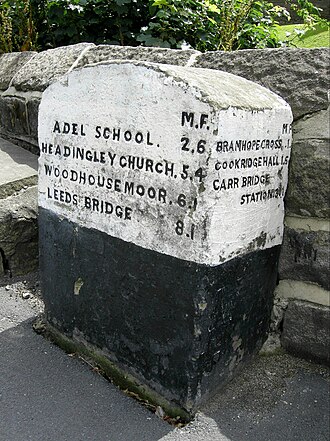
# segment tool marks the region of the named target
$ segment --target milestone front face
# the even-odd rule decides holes
[[[265,89],[238,77],[220,72],[136,63],[113,63],[89,67],[70,73],[67,78],[50,86],[44,93],[39,112],[39,142],[41,153],[39,163],[39,205],[83,227],[92,228],[136,245],[181,259],[208,265],[216,265],[257,249],[270,248],[281,243],[283,230],[283,199],[286,189],[291,143],[291,110],[285,102]]]

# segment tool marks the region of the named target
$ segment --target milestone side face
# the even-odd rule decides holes
[[[253,250],[272,247],[282,242],[283,200],[286,188],[291,144],[291,111],[283,101],[270,92],[252,83],[231,75],[211,71],[210,79],[206,81],[199,69],[185,69],[184,79],[180,78],[181,67],[172,67],[168,73],[163,65],[161,69],[150,66],[123,63],[96,66],[71,73],[67,82],[57,83],[46,90],[40,107],[39,136],[41,153],[39,167],[39,205],[86,227],[93,228],[148,249],[198,263],[216,265]],[[241,107],[238,106],[237,91],[244,96]]]

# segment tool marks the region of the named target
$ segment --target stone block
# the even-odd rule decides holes
[[[303,140],[294,140],[291,157],[289,173],[289,183],[286,198],[286,214],[291,215],[305,216],[319,218],[330,218],[330,206],[329,167],[330,163],[329,152],[329,140],[315,139],[312,138]]]
[[[329,123],[330,119],[329,107],[325,110],[319,111],[306,116],[293,123],[293,145],[289,173],[289,185],[286,197],[286,210],[288,215],[293,214],[301,216],[308,216],[320,218],[329,218],[330,212],[330,206],[329,171],[330,167],[329,144],[330,127]]]
[[[5,199],[0,199],[0,251],[2,256],[2,260],[6,262],[6,271],[13,275],[24,274],[38,269],[38,236],[37,213],[37,186],[21,190],[19,193],[16,193]]]
[[[38,260],[37,217],[37,157],[29,152],[5,140],[0,139],[0,161],[1,165],[0,184],[0,242],[1,266],[0,273],[9,272],[14,275],[26,273],[36,269]]]
[[[20,97],[9,96],[5,96],[1,95],[0,98],[0,132],[7,133],[11,134],[15,136],[20,135],[29,135],[29,127],[27,119],[27,112],[25,99]]]
[[[284,317],[283,332],[281,341],[284,348],[288,351],[298,356],[309,359],[328,364],[330,363],[330,311],[328,307],[302,301],[294,300],[290,301]]]
[[[221,70],[235,74],[256,82],[264,86],[283,97],[291,106],[295,120],[304,115],[328,108],[328,84],[330,60],[330,53],[328,48],[298,49],[281,48],[279,49],[242,50],[233,52],[224,52],[218,51],[205,53],[198,56],[193,66],[198,67]]]
[[[293,299],[306,301],[319,304],[320,305],[329,306],[329,291],[321,287],[315,283],[300,281],[289,279],[281,279],[278,284],[275,291],[275,296],[279,301],[283,300],[284,301],[293,300]]]
[[[133,60],[153,62],[163,64],[180,65],[185,66],[192,56],[199,54],[200,52],[193,50],[188,50],[184,51],[180,50],[175,50],[163,48],[131,47],[127,46],[125,47],[110,45],[98,45],[100,46],[91,47],[81,58],[77,64],[77,67],[81,67],[85,65],[106,61],[117,60]]]
[[[330,290],[330,233],[326,231],[299,231],[286,227],[285,229],[284,240],[281,251],[279,269],[280,279],[288,279],[313,282],[318,284],[325,289]]]
[[[29,132],[32,137],[36,140],[36,144],[38,141],[38,111],[40,103],[41,98],[29,98],[26,103],[28,119],[29,128]]]
[[[5,275],[5,264],[4,260],[2,256],[3,254],[3,252],[0,248],[0,278]]]
[[[36,52],[19,52],[17,53],[6,53],[0,55],[0,90],[6,90],[9,86],[11,81],[16,73],[32,58],[36,55]]]
[[[317,140],[329,140],[330,136],[330,105],[326,110],[322,110],[305,116],[294,122],[292,127],[293,133],[293,138],[295,142],[312,139]]]
[[[69,70],[76,61],[83,51],[92,46],[94,44],[86,43],[80,43],[75,45],[53,49],[38,53],[30,62],[21,68],[13,80],[12,85],[19,91],[42,91],[50,84],[55,81]]]

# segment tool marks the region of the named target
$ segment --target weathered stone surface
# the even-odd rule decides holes
[[[330,119],[330,105],[326,110],[322,110],[305,116],[297,121],[295,121],[292,128],[293,132],[294,142],[305,140],[313,139],[322,140],[329,140],[330,136],[330,127],[329,123]]]
[[[29,129],[27,119],[27,113],[25,100],[19,97],[14,97],[0,96],[0,132],[7,132],[11,133],[15,135],[29,135]]]
[[[306,282],[288,279],[284,279],[279,281],[275,291],[275,297],[280,300],[288,301],[288,299],[292,299],[308,301],[314,303],[326,306],[329,306],[329,291],[324,289],[315,283]]]
[[[329,175],[329,166],[330,162],[329,153],[329,143],[327,140],[311,139],[310,140],[294,141],[292,150],[289,174],[289,181],[288,190],[286,196],[286,213],[290,215],[307,216],[323,218],[329,218],[330,214],[330,208],[329,204],[330,198]]]
[[[22,67],[13,80],[12,84],[17,90],[22,91],[34,90],[43,91],[46,87],[68,71],[84,50],[94,45],[86,42],[75,45],[53,49],[38,53],[29,63]]]
[[[38,265],[38,237],[37,214],[37,187],[34,186],[20,192],[0,201],[0,248],[2,251],[2,259],[5,258],[7,262],[7,269],[13,275],[23,274],[37,269]]]
[[[0,55],[0,90],[4,90],[8,88],[11,81],[15,74],[32,58],[36,55],[36,52],[19,52],[17,53],[8,53]]]
[[[186,51],[161,48],[133,47],[126,46],[126,47],[107,45],[98,45],[100,46],[91,47],[82,57],[77,64],[77,67],[81,67],[88,64],[98,63],[99,62],[113,60],[131,60],[146,61],[164,64],[180,65],[185,66],[192,56],[199,54],[200,52],[193,50],[186,50]]]
[[[271,354],[277,352],[281,347],[281,336],[284,316],[286,309],[288,305],[288,299],[279,297],[275,297],[271,317],[271,321],[270,325],[267,339],[262,348],[259,354]],[[277,288],[274,292],[276,293]]]
[[[38,139],[38,111],[40,102],[40,98],[30,98],[32,99],[28,99],[26,103],[27,109],[28,118],[29,130],[30,135],[37,141]]]
[[[5,273],[5,268],[4,261],[2,256],[3,252],[4,251],[0,249],[0,279]]]
[[[329,231],[330,227],[329,220],[324,218],[315,218],[307,217],[291,216],[285,215],[285,225],[290,228],[295,230],[316,231]]]
[[[37,157],[25,150],[16,146],[9,142],[0,138],[0,162],[1,166],[0,183],[0,253],[1,257],[0,262],[0,275],[6,271],[15,274],[25,273],[33,270],[37,268],[38,247],[37,238]]]
[[[330,363],[330,320],[329,307],[321,306],[312,303],[294,300],[290,301],[284,319],[283,332],[281,341],[285,349],[299,356],[309,359],[313,359],[320,362]]]
[[[230,53],[218,51],[205,53],[197,57],[194,66],[221,70],[245,77],[266,87],[283,97],[291,105],[295,120],[307,114],[328,108],[328,84],[330,60],[330,53],[328,48],[302,49],[294,49],[282,49],[243,50]]]
[[[39,153],[37,132],[38,116],[38,109],[41,98],[42,92],[35,91],[27,92],[17,92],[14,87],[9,87],[0,97],[0,135],[5,138],[21,146],[35,154]]]
[[[325,218],[329,217],[330,211],[329,203],[330,199],[329,180],[329,169],[330,165],[329,148],[329,134],[330,130],[329,123],[329,107],[326,110],[320,111],[304,117],[297,121],[293,125],[293,146],[290,166],[288,191],[286,197],[286,209],[288,214],[296,214],[302,216],[309,216]]]
[[[326,289],[330,290],[330,233],[323,231],[316,232],[298,231],[286,227],[285,230],[283,246],[282,247],[279,268],[280,278],[314,282]]]

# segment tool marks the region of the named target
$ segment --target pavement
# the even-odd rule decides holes
[[[258,357],[233,381],[202,408],[192,422],[183,427],[175,427],[147,409],[144,405],[128,396],[99,374],[91,365],[72,355],[67,354],[33,330],[32,322],[44,310],[40,297],[37,274],[32,274],[27,277],[0,280],[0,441],[224,441],[326,441],[330,439],[329,420],[330,411],[329,392],[329,370],[325,367],[294,358],[284,353]]]

